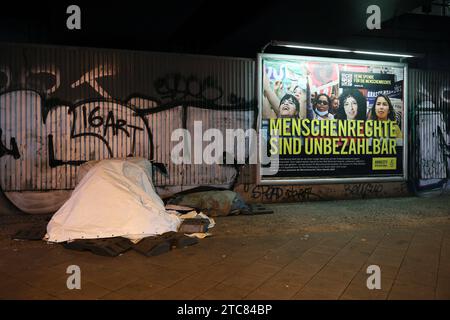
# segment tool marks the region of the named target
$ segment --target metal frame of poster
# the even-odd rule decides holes
[[[408,156],[407,107],[408,69],[406,63],[352,59],[347,59],[271,54],[258,54],[257,67],[258,131],[260,135],[258,147],[260,161],[257,167],[257,184],[316,184],[407,181]],[[327,103],[320,100],[328,100],[328,112],[323,108]],[[336,99],[340,102],[339,108],[333,109],[337,104]],[[383,103],[388,110],[383,114]],[[334,97],[333,102],[324,96]]]

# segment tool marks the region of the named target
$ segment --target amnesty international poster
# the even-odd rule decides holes
[[[387,181],[404,179],[406,158],[405,149],[405,105],[406,65],[399,63],[275,55],[259,55],[259,72],[260,132],[265,143],[260,143],[261,153],[269,160],[260,164],[260,180],[275,183],[317,180],[366,180],[378,179]]]

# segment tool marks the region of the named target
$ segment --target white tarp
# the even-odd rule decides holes
[[[134,240],[171,231],[177,231],[181,221],[175,214],[166,213],[163,202],[153,188],[151,174],[151,163],[147,160],[138,158],[130,160],[104,160],[95,165],[84,177],[73,192],[71,197],[54,215],[48,225],[46,239],[51,242],[61,242],[78,239],[91,239],[117,237],[123,237]]]

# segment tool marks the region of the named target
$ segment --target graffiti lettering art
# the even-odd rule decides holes
[[[99,141],[103,144],[107,151],[106,157],[111,158],[117,157],[122,158],[134,156],[136,153],[137,145],[136,140],[139,135],[144,135],[144,141],[151,141],[151,132],[147,125],[146,120],[135,114],[133,108],[113,102],[97,101],[90,102],[68,107],[67,116],[70,117],[70,139],[84,139],[85,149],[85,153],[90,154],[91,150],[101,150],[94,145]],[[57,134],[50,134],[48,138],[49,150],[50,167],[54,167],[62,165],[79,165],[90,159],[81,160],[83,155],[79,153],[79,160],[69,159],[64,161],[56,159],[54,138],[64,136],[61,133]],[[52,107],[46,117],[51,118],[51,113],[56,111],[57,108],[62,108],[67,106]],[[151,159],[150,147],[147,150],[143,155]],[[119,145],[119,140],[122,148],[112,147]],[[73,150],[71,154],[77,154],[77,150]],[[102,158],[102,155],[97,155],[96,158]],[[145,148],[145,143],[140,147]]]
[[[312,187],[302,188],[292,186],[288,187],[272,186],[253,186],[253,187],[250,193],[252,199],[258,200],[264,202],[278,202],[282,201],[293,202],[302,202],[316,200],[320,200],[321,198],[318,194],[314,193]]]

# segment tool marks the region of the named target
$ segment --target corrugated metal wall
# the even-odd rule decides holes
[[[450,147],[450,73],[446,72],[419,70],[412,69],[409,73],[409,93],[411,128],[410,126],[411,140],[410,167],[412,171],[411,177],[416,181],[448,179],[450,170],[449,162]]]
[[[177,142],[171,142],[171,134],[175,129],[186,127],[192,134],[194,121],[202,121],[203,132],[210,128],[225,129],[241,128],[246,129],[253,127],[256,114],[255,85],[255,61],[247,59],[241,59],[107,50],[15,45],[0,44],[0,128],[2,132],[0,148],[0,186],[3,191],[28,191],[69,190],[75,187],[77,170],[83,162],[114,157],[141,156],[166,164],[169,172],[169,178],[159,174],[155,174],[155,185],[162,186],[221,184],[229,183],[235,173],[233,168],[216,165],[174,165],[170,159],[170,151]]]
[[[169,153],[177,142],[171,142],[171,134],[175,129],[185,127],[193,134],[195,121],[202,121],[202,133],[211,128],[221,129],[252,128],[257,117],[255,94],[255,61],[249,59],[227,58],[109,50],[0,44],[0,187],[4,192],[21,191],[70,190],[75,187],[77,170],[83,162],[113,157],[142,156],[168,165],[169,176],[155,175],[156,186],[218,185],[229,183],[236,171],[231,167],[212,165],[173,165]],[[416,180],[449,179],[450,116],[450,73],[409,69],[410,149],[410,176]],[[253,183],[255,178],[252,170],[243,182]]]

